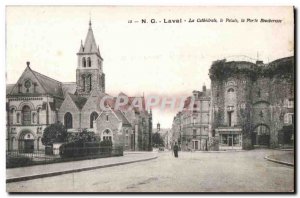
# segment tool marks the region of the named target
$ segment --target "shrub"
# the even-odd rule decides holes
[[[103,140],[105,141],[97,142],[85,142],[79,141],[75,142],[71,142],[63,144],[60,148],[60,156],[64,158],[69,157],[79,157],[84,156],[97,155],[102,154],[100,155],[106,154],[111,155],[112,151],[112,145],[111,141],[107,140]]]
[[[6,167],[9,168],[19,167],[26,166],[32,163],[32,162],[31,158],[24,156],[17,156],[19,157],[11,156],[7,155],[6,158]]]

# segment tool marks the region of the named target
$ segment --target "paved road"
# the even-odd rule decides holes
[[[159,158],[149,161],[119,166],[57,176],[7,184],[7,191],[20,191],[33,192],[31,191],[46,192],[68,191],[75,192],[97,192],[118,191],[122,192],[126,191],[167,192],[173,191],[222,192],[238,192],[242,191],[255,192],[293,191],[294,187],[294,168],[270,162],[263,158],[267,155],[279,153],[283,151],[265,150],[252,150],[253,151],[208,153],[188,153],[180,152],[178,159],[174,158],[170,152],[163,153],[159,153]]]

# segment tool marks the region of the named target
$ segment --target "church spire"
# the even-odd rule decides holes
[[[79,53],[94,53],[96,54],[102,59],[100,52],[96,43],[96,41],[93,32],[91,18],[89,20],[89,26],[87,35],[85,39],[85,41],[83,45],[81,44],[80,48]]]

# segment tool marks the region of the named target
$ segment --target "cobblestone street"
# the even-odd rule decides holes
[[[25,192],[36,191],[49,192],[64,191],[79,192],[83,191],[88,192],[104,192],[108,191],[121,192],[155,192],[178,192],[178,191],[191,192],[290,192],[294,190],[294,168],[264,160],[265,155],[279,154],[285,151],[258,149],[258,150],[234,152],[179,152],[179,159],[174,158],[171,152],[162,152],[158,154],[158,158],[153,160],[118,166],[62,175],[57,176],[12,183],[7,183],[7,191],[12,192],[20,191]]]

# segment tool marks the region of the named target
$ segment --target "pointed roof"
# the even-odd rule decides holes
[[[96,41],[93,33],[91,21],[89,23],[89,27],[87,35],[83,46],[82,42],[81,40],[81,45],[78,53],[95,53],[100,56],[101,60],[103,58],[101,57],[99,49],[96,43]]]
[[[25,77],[31,73],[33,77],[41,87],[44,93],[54,96],[60,97],[63,98],[62,83],[56,80],[45,75],[35,71],[31,69],[30,65],[29,67],[30,62],[27,62],[27,66],[26,68],[20,77],[17,82],[12,89],[8,90],[7,94],[13,94],[15,89],[17,89],[18,84],[23,82],[21,82],[22,79],[23,81]]]
[[[119,110],[115,111],[114,112],[121,121],[122,119],[122,124],[125,125],[130,125],[131,126],[130,122],[128,120],[124,114]]]
[[[66,97],[67,93],[75,94],[76,92],[76,86],[77,86],[76,82],[65,82],[63,83],[62,84],[62,88],[63,96]]]
[[[85,104],[87,100],[87,98],[83,97],[68,93],[68,94],[71,98],[77,107],[81,110]]]
[[[14,88],[15,84],[6,84],[6,94],[9,94],[12,90]]]
[[[42,74],[31,69],[31,70],[48,94],[50,94],[54,96],[63,97],[62,84],[62,83],[56,80]]]

